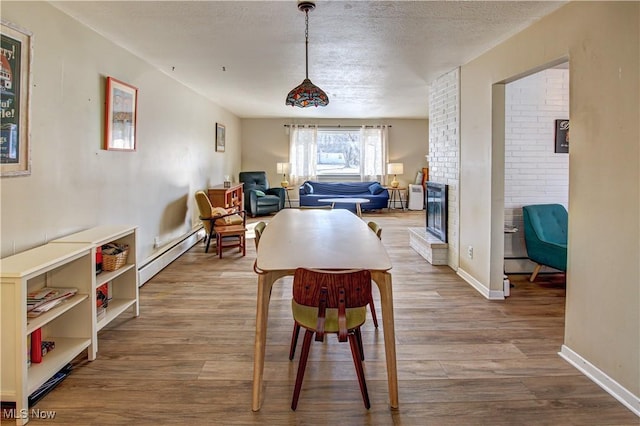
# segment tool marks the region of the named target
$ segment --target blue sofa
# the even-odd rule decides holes
[[[320,206],[329,204],[317,200],[327,198],[366,198],[370,202],[361,204],[361,210],[372,210],[386,208],[388,207],[389,194],[388,190],[382,187],[379,182],[327,182],[305,181],[299,188],[299,192],[300,206]],[[355,212],[356,208],[353,203],[336,203],[334,208],[342,208]]]

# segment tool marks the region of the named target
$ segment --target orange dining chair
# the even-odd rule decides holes
[[[356,372],[365,408],[371,408],[363,368],[364,353],[360,328],[366,319],[366,306],[371,298],[371,276],[368,270],[323,271],[299,268],[295,272],[293,283],[293,291],[292,310],[295,323],[289,359],[293,360],[293,352],[296,344],[299,328],[304,327],[305,331],[291,406],[292,410],[296,410],[304,376],[312,338],[315,333],[315,341],[324,341],[325,333],[336,333],[340,342],[349,341]]]

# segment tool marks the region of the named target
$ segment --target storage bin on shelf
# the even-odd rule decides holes
[[[112,243],[102,246],[102,269],[105,271],[114,271],[120,268],[126,264],[129,251],[129,246]]]

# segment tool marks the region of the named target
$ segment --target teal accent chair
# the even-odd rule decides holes
[[[248,171],[239,173],[239,181],[243,183],[245,210],[253,217],[260,215],[266,215],[280,211],[284,208],[286,194],[286,190],[281,187],[270,188],[265,171]]]
[[[566,272],[567,258],[567,244],[568,214],[566,209],[561,204],[543,204],[523,206],[523,214],[525,241],[528,257],[537,264],[529,280],[533,282],[543,265],[551,267]]]

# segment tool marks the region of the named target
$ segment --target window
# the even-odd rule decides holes
[[[327,175],[353,175],[360,176],[361,172],[361,154],[360,131],[356,130],[324,129],[318,129],[317,134],[317,163],[316,168],[318,176]]]
[[[313,127],[291,126],[290,145],[291,178],[293,182],[300,183],[305,180],[336,181],[363,181],[374,180],[381,181],[384,176],[384,165],[386,161],[387,126],[371,127],[350,127],[346,128],[336,127]]]

